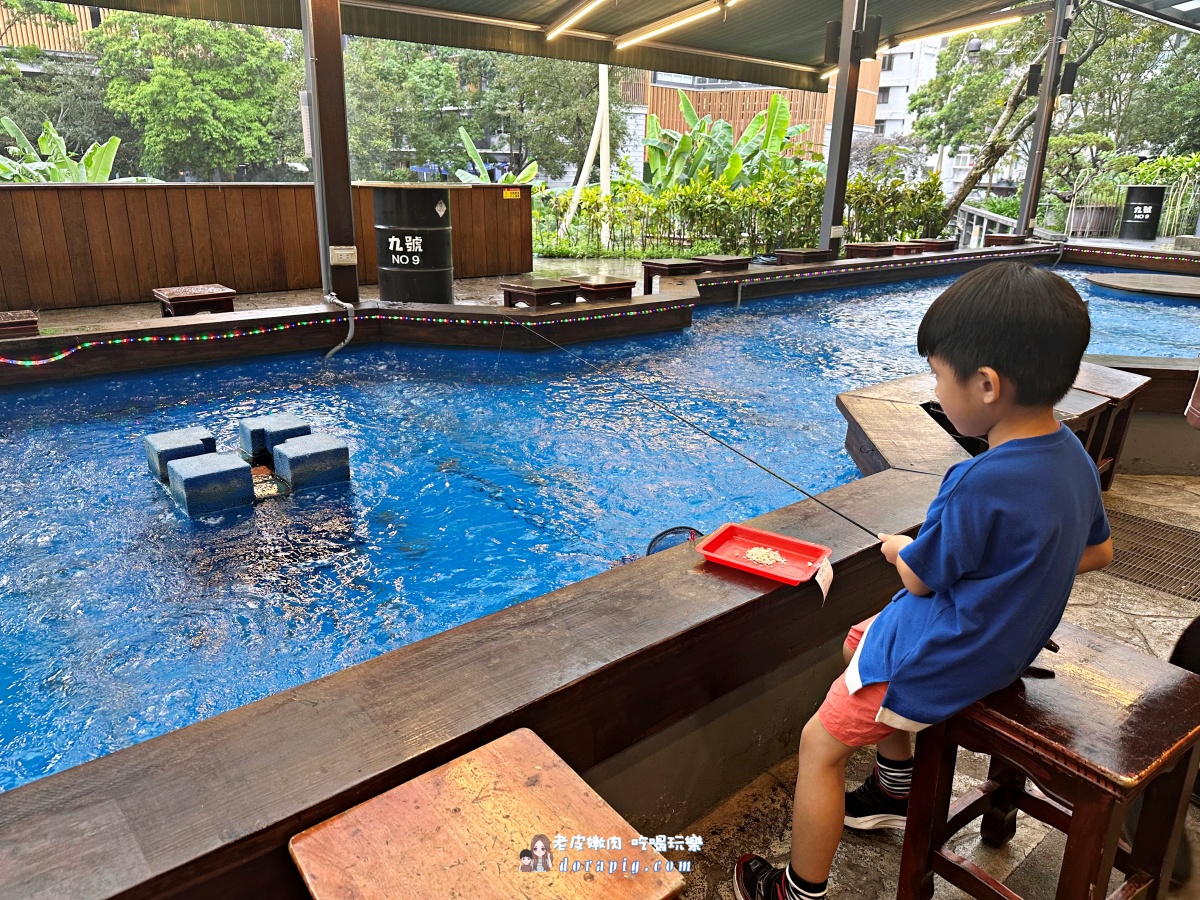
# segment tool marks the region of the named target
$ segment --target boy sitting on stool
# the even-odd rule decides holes
[[[897,567],[904,587],[882,612],[852,629],[845,645],[849,665],[802,733],[793,817],[790,865],[779,870],[757,855],[745,854],[734,867],[734,894],[740,900],[818,900],[826,895],[827,879],[843,828],[871,829],[904,827],[912,768],[911,733],[943,720],[1018,679],[1047,643],[1062,617],[1076,574],[1102,568],[1112,561],[1112,546],[1096,468],[1074,433],[1055,419],[1053,405],[1070,390],[1091,334],[1087,308],[1073,287],[1056,274],[1021,263],[988,264],[960,278],[931,305],[918,329],[917,346],[936,378],[935,396],[954,427],[965,436],[987,436],[989,450],[949,468],[917,537],[880,535],[884,557]],[[845,792],[845,765],[856,748],[877,745],[876,769],[856,791]]]

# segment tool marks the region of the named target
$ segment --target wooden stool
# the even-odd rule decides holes
[[[542,278],[523,278],[501,282],[505,307],[515,307],[516,303],[522,301],[535,308],[556,303],[575,303],[578,286],[557,280]]]
[[[894,251],[894,255],[916,255],[926,252],[924,244],[916,241],[910,242],[902,242],[895,244]]]
[[[39,333],[39,320],[36,312],[29,310],[16,310],[12,311],[0,311],[0,340],[9,338],[30,337],[36,337]]]
[[[868,243],[849,243],[844,245],[845,255],[849,258],[859,257],[872,258],[879,258],[892,256],[896,245],[894,242],[870,242]]]
[[[914,770],[897,897],[903,900],[932,898],[936,873],[973,897],[991,900],[1021,900],[1017,895],[944,845],[955,833],[980,816],[983,841],[1000,847],[1015,834],[1018,809],[1064,832],[1068,838],[1056,894],[1057,900],[1165,898],[1200,755],[1200,677],[1078,627],[1063,623],[1055,633],[1060,653],[1042,652],[1037,665],[1051,669],[1053,677],[1026,676],[947,721],[918,733]],[[950,804],[957,748],[991,755],[988,780]],[[1119,840],[1125,815],[1138,795],[1145,799],[1131,845]],[[1109,896],[1107,889],[1113,864],[1128,876],[1125,885]],[[1031,794],[1025,789],[1028,776],[1045,795]]]
[[[205,284],[179,287],[156,288],[152,290],[152,294],[160,303],[161,316],[168,317],[192,315],[201,312],[233,312],[236,293],[234,289],[218,284]]]
[[[1150,379],[1145,376],[1083,362],[1075,381],[1076,388],[1107,398],[1109,402],[1094,431],[1092,442],[1085,445],[1100,471],[1102,490],[1108,490],[1116,473],[1116,466],[1122,451],[1135,401]]]
[[[926,252],[950,252],[958,249],[958,239],[927,238],[918,240],[924,247]]]
[[[634,843],[640,835],[529,729],[520,729],[297,835],[289,843],[289,850],[315,900],[418,900],[453,897],[506,900],[518,897],[552,900],[662,900],[680,895],[684,882],[673,861]],[[535,838],[548,843],[549,871],[531,871],[532,863],[523,862],[522,851],[531,851]]]
[[[752,258],[732,255],[701,255],[691,258],[697,261],[703,263],[707,271],[718,272],[744,271],[748,269]]]
[[[836,258],[836,252],[831,250],[822,250],[810,248],[790,248],[788,249],[777,249],[775,253],[780,265],[800,265],[830,262]]]
[[[585,301],[594,302],[631,299],[633,289],[636,285],[636,281],[608,275],[577,275],[562,278],[561,280],[577,285],[579,293]]]
[[[1018,246],[1026,243],[1026,237],[1022,234],[991,233],[984,236],[984,247],[999,247]]]
[[[692,259],[670,258],[667,259],[652,259],[644,260],[642,264],[643,270],[644,294],[648,296],[652,293],[654,275],[665,276],[690,275],[706,272],[706,264]]]

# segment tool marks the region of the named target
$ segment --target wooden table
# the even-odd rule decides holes
[[[30,337],[36,337],[39,333],[39,322],[37,314],[31,310],[16,310],[12,311],[0,311],[0,340],[9,338]]]
[[[517,302],[524,302],[531,307],[545,306],[556,303],[574,303],[578,292],[577,286],[560,280],[541,278],[523,278],[503,281],[500,286],[503,292],[505,307],[514,307]]]
[[[606,275],[576,275],[561,278],[562,281],[577,284],[579,292],[586,301],[595,302],[617,300],[628,300],[632,298],[632,292],[636,284],[635,280]]]
[[[547,900],[666,900],[682,893],[683,878],[661,854],[632,843],[640,835],[529,729],[520,729],[293,837],[288,848],[315,900],[416,900],[457,897],[484,900],[543,897]],[[540,838],[549,841],[550,871],[522,871],[522,855]],[[561,835],[569,841],[577,835],[604,840],[605,849],[554,849],[555,838]],[[687,851],[669,851],[676,858],[689,857]],[[597,861],[604,861],[603,872],[596,871]]]
[[[993,247],[1016,246],[1022,245],[1026,243],[1026,238],[1024,234],[991,233],[984,236],[984,247]]]
[[[832,262],[836,257],[836,252],[831,250],[823,250],[811,248],[789,248],[787,249],[776,249],[775,255],[780,265],[799,265]]]
[[[894,251],[894,255],[914,255],[926,252],[926,249],[923,243],[916,241],[910,242],[902,242],[895,244]]]
[[[743,271],[748,269],[752,258],[748,257],[729,255],[702,255],[691,258],[704,264],[707,271],[716,272]]]
[[[665,276],[692,275],[706,271],[706,264],[693,259],[667,258],[665,259],[649,259],[643,261],[643,293],[648,296],[652,293],[654,275]]]
[[[234,289],[218,284],[204,284],[198,285],[158,288],[153,289],[152,294],[160,303],[162,317],[170,317],[191,315],[202,312],[233,312],[236,293]]]

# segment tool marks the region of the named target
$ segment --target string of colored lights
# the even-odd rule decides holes
[[[127,336],[82,342],[47,356],[24,359],[17,359],[0,356],[0,364],[28,367],[40,366],[60,361],[84,350],[142,343],[185,343],[228,340],[282,332],[291,329],[345,322],[343,316],[330,316],[249,328],[236,328],[228,331],[193,334],[178,334]],[[511,325],[510,321],[504,318],[480,318],[442,317],[423,315],[394,315],[379,311],[371,311],[355,317],[356,322],[379,320],[416,324],[438,324],[483,327]],[[531,327],[592,322],[623,317],[645,316],[680,309],[692,309],[695,303],[666,305],[647,309],[616,310],[584,315],[569,315],[564,318],[532,320],[528,323]]]

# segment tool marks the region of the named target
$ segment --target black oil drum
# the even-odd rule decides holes
[[[443,187],[396,187],[374,187],[375,233],[380,299],[386,302],[436,303],[448,304],[453,302],[453,274],[452,231],[450,223],[450,190]]]
[[[1165,197],[1166,186],[1158,185],[1130,185],[1127,190],[1119,234],[1119,238],[1124,239],[1152,241],[1156,238]]]

